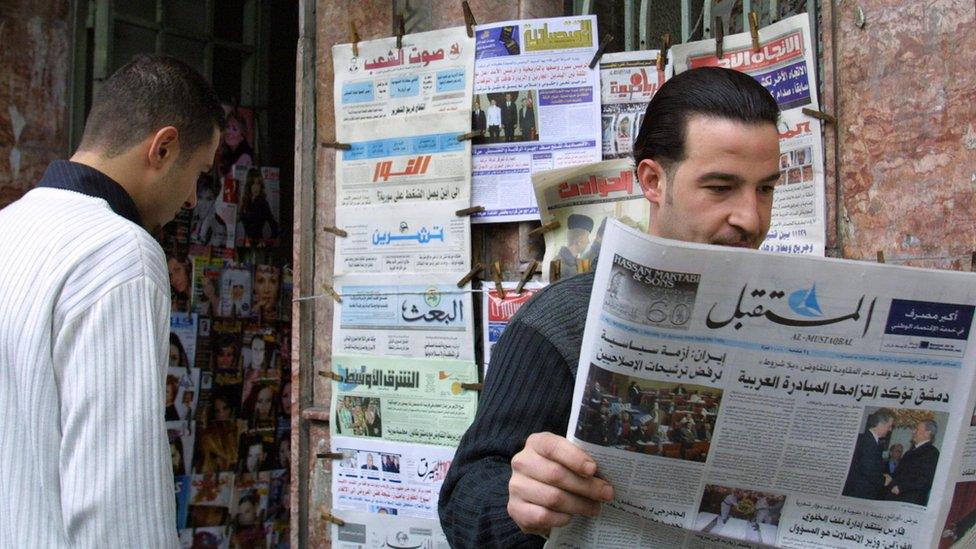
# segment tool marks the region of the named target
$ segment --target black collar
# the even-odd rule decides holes
[[[87,165],[64,160],[56,160],[49,165],[37,186],[67,190],[106,200],[111,209],[118,215],[127,219],[138,225],[142,225],[141,218],[134,201],[124,188],[111,178],[99,171]]]

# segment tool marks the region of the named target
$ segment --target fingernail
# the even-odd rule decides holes
[[[613,498],[613,488],[609,485],[605,485],[601,490],[601,498],[605,501],[611,501]]]
[[[597,466],[595,462],[589,461],[584,464],[584,473],[591,476],[596,472]]]

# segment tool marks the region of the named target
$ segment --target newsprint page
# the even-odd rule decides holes
[[[976,290],[975,275],[821,258],[795,257],[658,239],[608,220],[591,296],[567,437],[596,458],[600,474],[615,486],[616,497],[597,518],[579,518],[551,535],[549,547],[855,547],[894,549],[945,547],[968,538],[974,501],[953,505],[951,497],[972,482],[973,365],[972,328]]]

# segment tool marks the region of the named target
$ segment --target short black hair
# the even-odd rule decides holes
[[[99,152],[109,158],[117,156],[134,146],[152,133],[166,126],[174,126],[179,133],[182,157],[209,142],[215,129],[223,130],[225,122],[223,108],[214,90],[199,73],[183,62],[172,57],[159,55],[138,55],[105,81],[95,96],[87,120],[79,150]]]
[[[890,410],[886,408],[880,408],[868,416],[866,426],[868,429],[873,428],[894,418],[894,413]]]
[[[749,124],[777,124],[779,115],[778,105],[770,93],[752,77],[734,70],[717,67],[703,67],[686,71],[676,75],[666,82],[656,93],[649,104],[634,145],[635,166],[645,159],[652,159],[667,167],[684,159],[687,123],[692,114],[726,119]]]

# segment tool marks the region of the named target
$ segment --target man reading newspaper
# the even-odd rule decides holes
[[[443,528],[453,547],[486,547],[541,546],[552,527],[566,525],[574,515],[596,515],[602,503],[613,499],[614,488],[596,475],[597,463],[589,454],[556,433],[566,432],[593,274],[570,277],[543,290],[515,316],[494,349],[477,416],[462,440],[441,492],[439,512]],[[652,210],[648,232],[659,237],[717,245],[759,248],[769,228],[774,187],[779,177],[778,107],[772,96],[750,76],[723,68],[698,68],[681,73],[665,83],[650,102],[634,147],[637,177]]]

